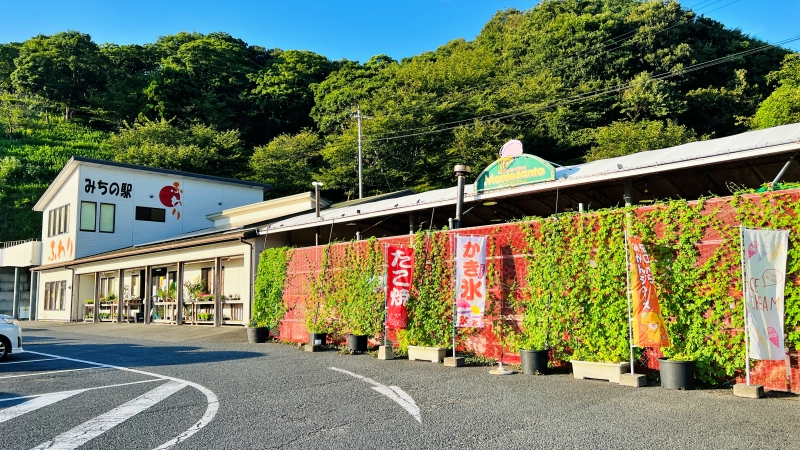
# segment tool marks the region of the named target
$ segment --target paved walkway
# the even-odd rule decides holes
[[[224,326],[216,327],[204,325],[183,325],[179,326],[162,324],[98,323],[70,322],[20,321],[23,332],[23,348],[25,333],[33,332],[38,330],[59,331],[98,336],[111,336],[124,339],[143,340],[162,342],[247,342],[246,328],[242,326]]]

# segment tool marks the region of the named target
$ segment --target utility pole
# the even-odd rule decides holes
[[[363,198],[362,168],[362,132],[361,121],[362,117],[359,104],[357,107],[357,114],[356,112],[358,135],[358,167],[359,199]]]

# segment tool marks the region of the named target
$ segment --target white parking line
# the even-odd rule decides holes
[[[188,429],[174,438],[159,446],[156,450],[167,450],[184,441],[199,431],[210,423],[217,413],[219,406],[219,400],[213,392],[202,385],[189,381],[141,370],[83,360],[82,360],[44,353],[32,351],[26,351],[29,353],[48,357],[92,365],[99,367],[115,369],[177,382],[193,387],[205,395],[207,402],[207,407],[203,416],[193,425]]]
[[[100,386],[82,389],[81,391],[87,391],[103,389],[125,386],[137,384],[154,382],[158,381],[162,381],[162,379],[159,378],[155,379],[146,380],[110,385]],[[51,393],[41,394],[26,396],[22,396],[7,398],[0,399],[0,402],[15,401],[24,399],[37,398],[42,396],[47,395],[59,394],[63,392],[72,392],[70,391],[60,391]]]
[[[43,372],[39,372],[26,374],[17,375],[5,376],[0,377],[0,379],[5,379],[25,377],[42,375],[49,374],[61,373],[66,372],[71,372],[89,370],[95,370],[101,367],[91,367],[89,368],[69,369],[63,370]]]
[[[35,447],[34,450],[53,449],[71,450],[77,448],[121,423],[149,408],[184,388],[186,384],[174,381],[170,381],[106,413],[89,420],[78,426],[61,434],[52,440]]]
[[[354,377],[373,385],[372,389],[391,399],[402,407],[420,423],[422,424],[420,410],[411,396],[410,396],[398,386],[387,386],[379,383],[371,379],[346,370],[333,367],[328,368],[330,369]]]
[[[86,391],[87,390],[74,390],[72,391],[66,391],[50,394],[46,394],[25,402],[24,403],[0,410],[0,423],[4,422],[25,414],[65,399]]]
[[[43,359],[26,360],[18,361],[13,361],[0,363],[0,365],[11,364],[28,363],[32,362],[49,361],[57,359],[55,358],[47,358]]]

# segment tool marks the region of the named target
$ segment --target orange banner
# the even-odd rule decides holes
[[[629,237],[630,287],[632,298],[632,311],[633,345],[637,347],[669,347],[670,343],[661,313],[654,285],[649,256],[646,251],[640,238]]]

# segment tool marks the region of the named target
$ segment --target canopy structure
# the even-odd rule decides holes
[[[472,184],[465,187],[462,228],[515,220],[529,216],[545,217],[558,212],[578,210],[580,203],[588,210],[625,205],[625,185],[629,184],[632,204],[646,204],[658,200],[683,198],[690,199],[713,195],[724,196],[742,188],[754,188],[772,182],[785,165],[800,151],[800,123],[796,123],[722,138],[697,142],[577,165],[557,168],[555,180],[477,193]],[[286,242],[295,245],[313,245],[316,226],[321,228],[321,241],[351,239],[358,233],[361,237],[402,235],[419,228],[443,228],[455,214],[456,186],[354,205],[323,210],[318,218],[312,212],[272,223],[260,229],[262,234],[288,233]],[[800,181],[800,164],[792,162],[782,177],[784,181]]]

